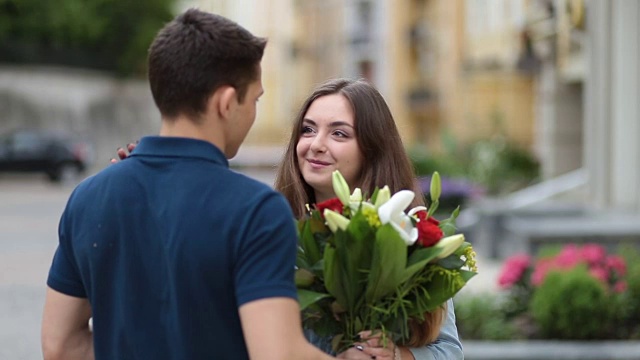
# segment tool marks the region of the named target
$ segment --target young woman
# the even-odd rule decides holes
[[[319,85],[303,104],[294,122],[290,139],[277,173],[274,187],[286,197],[296,217],[305,216],[306,205],[321,202],[335,196],[332,185],[332,172],[339,169],[352,189],[359,186],[364,193],[371,194],[376,186],[388,185],[392,193],[405,189],[413,190],[416,194],[412,207],[425,204],[422,193],[417,184],[415,174],[402,142],[392,115],[381,94],[370,84],[362,80],[334,79]],[[407,343],[397,346],[390,342],[383,348],[375,337],[364,342],[357,348],[352,348],[337,356],[344,359],[417,360],[463,359],[462,345],[459,340],[455,320],[453,302],[449,301],[445,307],[428,314],[424,323],[411,323],[411,337]],[[308,338],[317,346],[327,352],[331,349],[328,339],[322,339],[307,331]],[[121,159],[127,156],[123,149],[119,149],[118,154]],[[132,151],[136,144],[128,144],[128,150]]]
[[[296,117],[290,139],[276,176],[275,188],[287,198],[297,218],[304,216],[307,204],[314,204],[335,197],[332,185],[332,172],[339,169],[351,188],[360,187],[364,193],[372,194],[376,186],[388,185],[392,193],[406,188],[416,193],[412,206],[424,205],[424,198],[417,184],[414,171],[402,142],[392,115],[381,94],[370,84],[362,80],[334,79],[320,85],[305,101]],[[425,323],[411,323],[411,338],[396,351],[395,344],[390,344],[384,349],[375,338],[338,356],[353,359],[379,359],[401,360],[463,359],[462,346],[458,338],[453,303],[449,301],[446,307],[427,314]],[[315,344],[327,351],[326,341],[314,338]]]

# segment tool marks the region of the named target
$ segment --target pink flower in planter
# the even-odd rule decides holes
[[[582,261],[582,254],[580,250],[576,245],[571,244],[564,247],[561,251],[555,258],[555,265],[560,268],[567,269],[573,268],[576,265]]]
[[[589,268],[589,272],[593,277],[602,282],[606,285],[608,285],[608,281],[609,275],[607,269],[602,266],[594,266]]]
[[[508,288],[512,286],[522,279],[522,277],[525,272],[531,264],[531,259],[528,255],[524,254],[515,255],[507,259],[501,270],[498,281],[499,286],[503,288]]]
[[[537,261],[536,265],[531,277],[531,282],[534,286],[538,286],[542,284],[548,272],[554,268],[555,268],[555,258],[545,258]]]
[[[581,257],[591,266],[602,263],[606,260],[606,250],[602,246],[594,244],[587,244],[582,247],[582,252]]]
[[[611,255],[606,258],[605,264],[609,271],[614,272],[616,277],[621,277],[626,275],[626,264],[623,258],[619,256]]]
[[[626,281],[619,281],[614,285],[613,290],[614,292],[619,293],[626,291],[627,287],[627,285]]]

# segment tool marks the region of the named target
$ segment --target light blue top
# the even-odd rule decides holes
[[[451,299],[447,303],[447,314],[440,332],[436,341],[421,348],[412,348],[410,349],[416,360],[463,360],[464,357],[462,345],[459,339],[458,334],[455,317],[454,305]]]
[[[447,313],[439,335],[436,341],[420,348],[409,348],[416,360],[463,360],[464,356],[461,342],[460,342],[456,325],[453,300],[447,301]],[[310,342],[323,351],[330,354],[332,353],[330,339],[322,338],[316,335],[311,331],[305,329],[305,335]]]

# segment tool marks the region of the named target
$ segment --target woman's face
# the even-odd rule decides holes
[[[299,167],[304,179],[315,191],[316,201],[320,202],[335,196],[332,185],[332,174],[335,169],[340,171],[352,189],[356,187],[363,161],[363,157],[356,138],[356,134],[354,113],[350,104],[345,97],[339,94],[333,94],[317,98],[311,105],[304,116],[296,149]]]

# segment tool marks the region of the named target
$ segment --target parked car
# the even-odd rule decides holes
[[[45,173],[52,182],[60,182],[65,179],[76,177],[83,172],[90,166],[93,156],[93,148],[90,143],[70,133],[58,131],[44,130],[16,130],[0,136],[0,172],[38,172]]]

